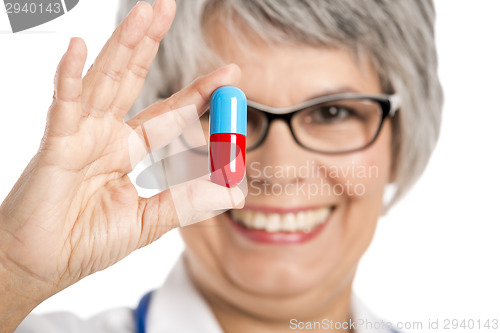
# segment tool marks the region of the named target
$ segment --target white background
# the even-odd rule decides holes
[[[500,125],[500,34],[500,0],[458,1],[437,0],[437,39],[440,63],[440,75],[445,93],[445,102],[442,132],[437,148],[424,175],[408,196],[385,217],[381,219],[374,242],[361,262],[355,284],[356,292],[376,314],[393,321],[423,321],[425,327],[428,319],[477,319],[500,318],[500,215],[499,208],[500,167],[499,163]],[[5,197],[37,149],[44,130],[46,111],[51,102],[55,69],[72,36],[82,37],[87,43],[89,54],[85,72],[114,28],[118,1],[82,0],[71,12],[53,21],[25,32],[12,34],[3,5],[0,6],[0,155],[0,201]],[[54,296],[35,309],[37,313],[58,310],[71,311],[85,317],[115,306],[135,306],[142,294],[160,285],[183,247],[178,231],[173,231],[149,247],[139,250],[107,270],[95,274]]]

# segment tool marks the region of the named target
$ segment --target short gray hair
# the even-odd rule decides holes
[[[443,95],[437,72],[438,65],[434,34],[435,12],[432,0],[215,0],[178,0],[176,17],[170,31],[162,42],[158,55],[152,66],[141,95],[129,114],[134,114],[161,98],[166,98],[190,83],[195,77],[206,71],[207,58],[211,53],[207,44],[205,31],[207,19],[218,17],[227,25],[242,21],[264,40],[275,44],[292,43],[314,46],[345,46],[356,55],[360,52],[367,54],[379,77],[384,93],[397,93],[401,98],[401,109],[393,120],[392,155],[395,191],[386,209],[400,199],[423,173],[439,136]],[[137,0],[124,0],[120,2],[118,21],[122,20]]]

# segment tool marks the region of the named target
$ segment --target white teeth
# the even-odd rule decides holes
[[[231,210],[230,213],[233,219],[239,222],[248,228],[265,230],[268,232],[283,232],[304,231],[309,232],[320,224],[324,222],[331,212],[331,208],[323,208],[305,211],[300,211],[296,213],[279,214],[275,213],[269,214],[247,210]]]
[[[264,229],[266,225],[266,217],[261,213],[255,213],[253,219],[253,227],[257,229]],[[252,212],[248,212],[248,216],[247,213],[243,211],[242,210],[243,214],[240,220],[241,221],[245,220],[249,223],[244,225],[251,227],[252,218],[251,214],[253,213]]]
[[[267,223],[265,227],[266,231],[271,232],[276,232],[280,230],[281,224],[281,219],[279,215],[277,214],[271,214],[269,215]]]
[[[293,213],[288,213],[284,215],[282,224],[285,231],[289,231],[292,232],[297,230],[297,226],[295,216]]]
[[[297,213],[296,216],[297,229],[305,231],[309,230],[308,229],[309,224],[307,220],[306,219],[305,213],[302,211],[301,211]]]

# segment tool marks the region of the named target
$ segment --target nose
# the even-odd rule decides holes
[[[266,138],[261,146],[247,154],[247,178],[255,185],[267,186],[277,184],[282,185],[302,183],[305,180],[298,171],[302,165],[303,167],[311,157],[309,152],[296,143],[288,126],[283,120],[276,120],[271,122]]]

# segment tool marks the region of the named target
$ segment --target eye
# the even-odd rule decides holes
[[[333,105],[325,106],[317,108],[313,110],[309,113],[309,117],[310,122],[315,123],[329,123],[342,121],[350,118],[353,116],[353,112],[349,109],[341,106]]]
[[[254,131],[260,128],[265,120],[263,120],[263,116],[260,111],[250,107],[248,107],[247,110],[247,127],[248,131]]]

